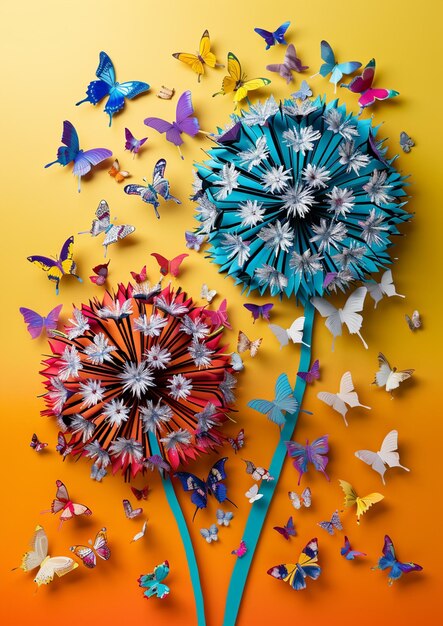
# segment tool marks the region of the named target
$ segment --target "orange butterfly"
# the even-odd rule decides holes
[[[118,159],[115,159],[111,168],[108,172],[110,176],[114,177],[117,183],[121,182],[126,178],[130,176],[129,172],[120,169],[120,167]]]

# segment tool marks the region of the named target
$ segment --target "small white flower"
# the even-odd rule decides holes
[[[220,384],[219,386],[222,393],[227,404],[231,404],[235,402],[235,396],[232,390],[234,389],[237,383],[237,379],[229,372],[225,370],[224,376],[224,380]]]
[[[149,320],[145,314],[135,319],[134,320],[134,330],[137,331],[142,332],[144,336],[154,337],[158,337],[161,333],[163,328],[168,324],[168,318],[158,314],[152,314],[149,318]]]
[[[78,378],[79,374],[79,371],[83,369],[83,365],[80,358],[79,353],[74,346],[66,346],[62,356],[60,358],[61,363],[63,364],[59,370],[58,375],[61,381],[65,381],[71,378]]]
[[[166,369],[171,360],[171,353],[166,350],[167,349],[162,348],[160,344],[155,344],[143,354],[144,355],[149,366],[155,369],[163,370]]]
[[[112,442],[109,448],[111,455],[116,456],[121,456],[121,462],[124,463],[128,457],[128,462],[133,463],[133,462],[140,463],[143,458],[143,447],[141,443],[132,438],[128,439],[119,436],[115,441]]]
[[[114,359],[109,354],[115,350],[116,350],[116,347],[108,342],[108,340],[103,333],[99,332],[96,336],[95,334],[93,342],[84,348],[83,352],[87,355],[87,359],[94,365],[102,364],[106,361],[110,362]]]
[[[214,353],[214,351],[209,349],[206,344],[194,340],[188,350],[189,353],[195,364],[199,368],[208,368],[211,364],[211,357]]]
[[[214,203],[210,201],[206,194],[198,200],[198,204],[197,211],[199,214],[201,224],[199,232],[206,234],[210,233],[214,229],[215,225],[220,213],[219,210]]]
[[[288,104],[283,104],[283,112],[287,114],[292,116],[296,116],[305,117],[318,109],[318,106],[314,104],[313,100],[307,99],[302,101],[296,100]]]
[[[304,156],[307,151],[311,151],[314,146],[314,142],[321,138],[321,134],[318,130],[314,130],[313,126],[307,126],[299,129],[295,128],[289,129],[282,134],[285,145],[293,149],[296,153],[300,152]]]
[[[173,431],[160,440],[165,446],[166,450],[174,449],[180,445],[188,445],[191,443],[192,437],[191,433],[187,429],[180,428],[179,430]]]
[[[180,327],[180,330],[188,335],[192,336],[195,339],[202,339],[208,335],[210,330],[209,328],[199,315],[194,319],[187,315],[182,318],[182,323]]]
[[[74,414],[71,418],[70,425],[70,429],[72,434],[81,433],[83,443],[89,440],[92,436],[96,427],[94,423],[86,419],[80,414]]]
[[[336,134],[340,134],[343,138],[347,140],[351,140],[353,136],[358,136],[358,131],[356,125],[349,120],[343,119],[343,117],[339,110],[334,108],[330,108],[332,109],[327,110],[323,117],[327,125],[327,129],[332,132]]]
[[[98,316],[103,319],[108,319],[119,320],[127,317],[132,314],[132,306],[131,299],[127,299],[121,304],[119,300],[114,301],[113,303],[108,306],[102,308],[97,311]]]
[[[106,389],[102,387],[100,380],[92,379],[87,379],[86,381],[79,384],[79,391],[83,399],[82,406],[89,408],[95,405],[103,400]]]
[[[214,185],[222,187],[214,196],[219,200],[225,200],[232,192],[235,189],[239,186],[237,180],[240,174],[240,172],[236,170],[234,163],[228,164],[227,163],[223,165],[221,174],[222,180],[214,183]]]
[[[265,159],[266,159],[269,153],[269,150],[267,146],[266,136],[263,135],[257,139],[255,147],[245,151],[238,152],[239,161],[241,165],[246,165],[248,171],[251,171],[253,167],[257,166]]]
[[[284,166],[281,165],[277,167],[273,167],[260,177],[263,184],[263,190],[273,193],[282,191],[287,185],[289,180],[291,180],[291,170],[284,170]]]
[[[369,195],[371,202],[375,203],[378,206],[392,202],[395,198],[387,193],[393,187],[389,184],[386,184],[387,176],[387,172],[383,170],[382,171],[374,170],[368,183],[363,186],[363,190]]]
[[[362,245],[358,245],[356,242],[352,241],[348,248],[344,247],[341,252],[336,254],[331,257],[340,268],[346,269],[351,264],[358,266],[366,251],[366,247]]]
[[[309,188],[310,187],[316,189],[327,188],[327,183],[330,179],[330,171],[325,168],[327,167],[322,167],[308,163],[306,167],[302,170],[302,177]]]
[[[276,289],[281,292],[288,284],[288,280],[286,276],[282,273],[277,270],[273,267],[267,264],[263,264],[263,265],[255,270],[255,274],[259,280],[259,284],[269,286],[272,290]]]
[[[147,363],[144,361],[140,363],[125,362],[123,368],[123,372],[117,376],[123,381],[123,391],[130,391],[134,397],[135,396],[140,399],[142,394],[144,394],[149,387],[155,386],[154,378],[152,371]]]
[[[347,230],[343,223],[339,222],[331,222],[328,220],[322,218],[320,221],[320,225],[313,225],[312,230],[317,234],[308,241],[312,242],[319,241],[319,246],[318,248],[320,253],[325,250],[329,253],[330,246],[337,247],[337,243],[341,242],[347,236]]]
[[[111,462],[110,457],[106,450],[102,448],[98,441],[95,440],[83,446],[86,453],[87,458],[96,459],[95,464],[100,466],[104,468],[108,466]]]
[[[242,219],[241,225],[244,227],[254,227],[259,223],[263,221],[263,217],[266,211],[262,208],[263,204],[258,202],[255,200],[247,200],[243,203],[239,204],[239,211],[235,214]]]
[[[272,223],[264,227],[258,232],[257,236],[265,242],[265,247],[274,249],[275,256],[278,256],[279,251],[282,250],[288,252],[293,243],[294,235],[293,230],[288,222],[287,222],[282,225],[280,221],[276,219],[275,223]]]
[[[341,158],[340,157],[339,163],[347,166],[346,172],[349,173],[352,169],[358,176],[360,169],[368,165],[370,161],[370,157],[359,150],[355,148],[354,140],[348,140],[341,143],[338,147],[338,152]]]
[[[130,407],[126,406],[122,400],[116,399],[112,399],[109,403],[105,404],[103,408],[103,415],[108,423],[113,426],[121,426],[122,423],[128,420],[130,411]]]
[[[67,334],[70,340],[77,338],[80,336],[84,335],[86,331],[90,329],[89,323],[87,318],[83,314],[80,310],[74,307],[73,314],[73,318],[69,318],[69,322],[73,325],[70,327],[66,327]]]
[[[243,113],[243,120],[246,125],[251,126],[257,124],[261,126],[265,125],[269,117],[277,113],[279,109],[279,106],[274,97],[270,96],[263,104],[259,101],[255,104],[250,106],[249,111]]]
[[[300,255],[293,250],[289,264],[290,268],[294,270],[294,272],[300,275],[312,276],[322,269],[322,265],[320,262],[323,257],[318,254],[312,254],[310,249],[308,249]]]
[[[48,393],[48,397],[50,398],[52,405],[52,409],[56,415],[62,412],[63,406],[66,401],[68,397],[68,391],[59,377],[53,376],[50,380],[50,387]]]
[[[235,257],[239,267],[242,267],[248,259],[250,255],[249,247],[248,243],[243,240],[240,235],[229,233],[224,233],[222,242],[221,244],[228,254],[227,253],[227,258],[230,259]]]
[[[281,195],[281,199],[283,202],[282,209],[287,209],[287,216],[297,216],[302,218],[311,211],[312,205],[316,203],[312,188],[310,187],[306,187],[298,182],[296,182],[294,186],[286,189]]]
[[[168,405],[164,404],[159,399],[156,405],[152,400],[148,400],[146,407],[140,406],[139,408],[140,418],[143,423],[143,432],[150,432],[155,433],[157,429],[161,429],[164,423],[168,422],[173,416],[173,411]]]
[[[195,413],[195,417],[198,421],[198,429],[201,431],[206,431],[208,430],[217,424],[217,419],[212,419],[217,412],[216,406],[209,401],[201,412]]]
[[[333,212],[336,216],[341,215],[346,218],[346,214],[351,211],[354,206],[354,202],[355,198],[352,194],[352,190],[345,188],[340,188],[335,185],[330,193],[326,193],[329,205],[328,212]]]
[[[141,283],[136,283],[132,285],[133,293],[133,297],[144,300],[149,300],[160,293],[162,288],[161,285],[163,278],[162,276],[159,281],[155,284],[151,285],[150,281],[147,280]]]
[[[177,400],[182,399],[186,399],[191,393],[193,386],[191,381],[187,379],[181,374],[177,374],[168,379],[169,394],[173,399]]]
[[[375,209],[371,209],[368,218],[364,221],[359,221],[358,224],[362,230],[362,237],[368,245],[379,245],[383,243],[384,233],[389,233],[389,227],[383,226],[383,224],[385,219],[382,213],[377,214]]]
[[[165,312],[173,316],[180,316],[189,312],[189,309],[184,304],[175,302],[175,298],[171,298],[171,302],[168,302],[165,296],[160,296],[156,298],[155,303],[156,307]]]

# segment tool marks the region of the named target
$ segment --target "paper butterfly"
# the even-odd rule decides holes
[[[312,497],[310,487],[306,487],[303,491],[300,496],[296,492],[292,491],[288,491],[288,496],[293,506],[297,510],[301,508],[302,504],[307,508],[311,507]]]
[[[318,523],[319,526],[328,532],[329,535],[334,535],[335,529],[339,531],[343,529],[338,512],[338,510],[336,510],[331,517],[330,521],[322,521]]]
[[[139,273],[131,271],[131,275],[134,280],[137,284],[141,284],[147,280],[147,269],[146,265],[144,266],[143,266]]]
[[[359,287],[349,296],[343,308],[338,309],[325,299],[320,297],[315,297],[311,298],[311,302],[319,312],[321,316],[327,318],[325,325],[333,336],[332,350],[333,350],[336,337],[342,335],[342,328],[344,323],[350,334],[357,334],[367,350],[368,346],[361,335],[360,330],[363,321],[363,317],[357,313],[363,309],[364,302],[367,292],[366,287]]]
[[[396,367],[392,368],[384,355],[380,352],[378,356],[379,370],[376,374],[373,383],[380,387],[385,387],[386,391],[390,392],[399,387],[400,384],[411,377],[415,371],[414,369],[398,370]]]
[[[102,51],[99,57],[99,64],[95,74],[99,80],[95,80],[89,83],[86,93],[86,98],[76,103],[76,107],[84,102],[89,102],[95,105],[108,95],[108,98],[103,111],[109,115],[109,126],[111,126],[113,115],[122,110],[125,104],[125,98],[132,99],[138,95],[149,90],[151,86],[144,82],[136,81],[132,81],[121,83],[116,82],[115,70],[112,62],[108,55]]]
[[[245,442],[244,429],[241,429],[238,434],[237,437],[233,438],[228,437],[228,442],[231,446],[233,449],[235,454],[243,447]]]
[[[31,440],[30,445],[30,447],[34,449],[36,452],[40,452],[49,445],[46,443],[40,442],[40,441],[35,433],[34,433]]]
[[[267,469],[263,467],[257,467],[253,462],[248,460],[242,459],[246,464],[246,473],[252,476],[253,480],[258,481],[262,480],[267,481],[273,481],[275,477],[272,477]]]
[[[163,85],[162,85],[157,96],[157,97],[162,99],[169,100],[173,97],[175,93],[175,89],[173,88],[168,88]]]
[[[233,329],[228,319],[227,310],[227,301],[225,298],[221,303],[217,311],[207,309],[206,308],[204,312],[205,316],[209,317],[213,326],[214,326],[214,330],[222,326],[229,329]]]
[[[174,53],[172,56],[188,65],[198,76],[198,82],[200,82],[202,76],[205,72],[205,65],[213,68],[218,67],[225,67],[222,65],[217,63],[215,54],[211,52],[211,44],[208,30],[205,30],[200,41],[198,54],[184,53]]]
[[[285,422],[285,417],[283,412],[293,413],[298,410],[299,405],[293,394],[293,390],[286,374],[281,374],[276,381],[275,390],[275,399],[271,401],[259,399],[248,402],[247,406],[265,415],[273,422],[281,427]]]
[[[65,145],[58,148],[56,160],[45,165],[45,169],[57,163],[64,167],[73,161],[73,174],[78,177],[78,191],[81,192],[81,177],[91,171],[92,168],[108,158],[112,157],[112,151],[104,148],[97,148],[84,151],[80,149],[78,134],[71,122],[65,120],[63,123],[63,130],[61,142]]]
[[[360,108],[360,112],[365,108],[371,106],[378,100],[382,101],[388,99],[398,96],[399,92],[393,90],[381,88],[373,88],[372,85],[375,73],[375,59],[371,59],[364,69],[361,75],[356,77],[347,85],[343,84],[341,86],[349,89],[351,92],[361,94],[358,100]]]
[[[345,372],[342,377],[340,383],[340,391],[334,394],[330,392],[320,392],[316,395],[320,400],[330,406],[336,411],[342,415],[345,425],[348,426],[348,423],[345,417],[349,407],[362,407],[370,410],[371,407],[361,404],[357,394],[354,390],[354,386],[350,372]]]
[[[149,491],[149,485],[147,485],[141,489],[138,489],[132,486],[131,485],[131,490],[135,497],[138,501],[142,500],[147,500],[148,495]]]
[[[214,524],[212,524],[209,529],[204,528],[200,529],[200,533],[207,543],[210,543],[218,541],[218,527]]]
[[[270,64],[266,66],[266,70],[279,73],[281,77],[285,79],[288,84],[293,81],[292,71],[302,72],[310,66],[304,66],[301,61],[297,56],[295,48],[293,44],[289,44],[286,51],[283,63],[279,64]]]
[[[147,521],[145,521],[140,532],[136,533],[130,543],[135,542],[143,538],[146,532],[147,528]]]
[[[133,158],[135,158],[135,155],[138,154],[141,148],[144,144],[147,141],[148,137],[143,138],[139,140],[135,138],[129,129],[125,127],[125,150],[129,150],[133,154]]]
[[[281,527],[277,526],[273,527],[273,529],[283,536],[286,540],[289,540],[291,536],[296,536],[296,532],[293,520],[293,519],[292,515],[288,520],[287,524],[285,526]]]
[[[237,352],[232,352],[231,355],[230,363],[233,370],[236,371],[242,371],[244,368],[243,360]]]
[[[206,239],[206,235],[198,235],[190,231],[185,231],[186,247],[190,249],[194,250],[198,252]]]
[[[169,472],[171,468],[169,464],[158,454],[153,454],[155,455],[150,456],[143,460],[143,465],[153,472],[156,467],[162,476],[164,472]]]
[[[300,483],[302,475],[308,471],[308,463],[312,463],[317,471],[322,472],[328,481],[329,478],[325,470],[329,460],[327,456],[329,448],[328,443],[328,434],[314,440],[310,445],[308,439],[306,445],[291,441],[284,442],[286,446],[288,454],[293,459],[293,465],[299,473],[298,486]]]
[[[232,519],[234,515],[232,512],[225,512],[221,509],[217,509],[216,514],[217,523],[218,525],[227,527],[230,526],[230,522]]]
[[[60,431],[58,434],[58,442],[56,446],[56,451],[58,451],[60,455],[62,455],[64,458],[72,452],[73,448],[73,447],[68,445],[66,438],[63,432]]]
[[[385,474],[387,467],[399,467],[407,471],[411,471],[409,469],[401,465],[398,452],[397,453],[398,443],[398,433],[396,430],[392,430],[387,434],[382,443],[381,448],[378,452],[374,452],[367,450],[360,450],[355,452],[355,456],[373,468],[376,472],[380,474],[383,484],[385,484],[384,474]]]
[[[305,317],[299,317],[291,324],[290,328],[286,329],[274,324],[269,324],[269,328],[274,334],[277,338],[280,344],[280,348],[287,346],[290,340],[295,344],[299,343],[309,347],[309,345],[302,341]]]
[[[260,500],[263,496],[265,494],[259,493],[258,494],[259,488],[257,484],[253,484],[250,488],[245,494],[246,498],[250,501],[248,502],[252,504],[256,501]]]
[[[107,252],[107,247],[112,244],[116,243],[120,240],[123,239],[135,231],[135,227],[131,225],[115,225],[110,222],[110,210],[108,204],[105,200],[101,200],[95,213],[96,219],[93,220],[91,228],[89,231],[83,231],[78,234],[86,234],[88,233],[95,237],[104,232],[105,236],[102,244],[104,248],[104,255],[106,258]]]
[[[200,297],[204,299],[210,304],[217,294],[217,290],[211,290],[209,289],[207,284],[205,283],[201,286]]]
[[[188,254],[182,254],[175,257],[171,260],[169,260],[157,253],[150,253],[156,260],[160,267],[160,273],[164,276],[169,274],[176,278],[179,277],[180,267],[185,258],[189,256]]]
[[[347,482],[343,480],[338,480],[345,496],[345,507],[350,507],[356,505],[357,509],[356,512],[358,524],[360,521],[360,517],[367,512],[370,507],[385,498],[382,494],[375,492],[363,497],[359,497],[351,485]]]
[[[249,350],[251,357],[255,357],[261,344],[263,340],[262,338],[253,341],[249,340],[249,339],[243,331],[239,331],[237,349],[240,354]]]
[[[277,565],[269,569],[267,573],[277,579],[282,580],[290,584],[293,589],[298,590],[306,588],[306,577],[316,580],[320,576],[321,568],[317,565],[318,561],[318,542],[317,538],[313,538],[305,547],[300,555],[297,564],[285,564]]]
[[[240,558],[244,557],[247,552],[247,548],[246,543],[242,540],[240,543],[239,548],[232,550],[230,554],[235,555],[239,558]]]
[[[184,158],[179,147],[184,143],[182,136],[183,132],[193,138],[200,130],[198,119],[194,115],[194,109],[192,103],[191,91],[187,90],[180,97],[177,103],[176,110],[176,120],[171,123],[160,118],[154,117],[149,117],[144,120],[145,125],[153,128],[159,132],[166,135],[166,140],[174,144],[177,148],[182,159]]]
[[[32,310],[24,307],[20,307],[19,312],[23,315],[24,321],[27,325],[27,329],[32,339],[39,337],[45,329],[48,336],[52,336],[52,331],[56,330],[59,316],[63,305],[61,304],[50,311],[46,317],[44,317]]]
[[[392,274],[391,270],[387,270],[382,275],[380,283],[373,281],[367,281],[365,284],[370,296],[371,296],[375,303],[373,308],[376,308],[379,301],[382,300],[384,294],[388,297],[397,296],[405,299],[405,296],[397,293],[395,286],[393,282]]]
[[[73,259],[73,252],[74,236],[70,236],[64,243],[60,252],[60,258],[52,259],[48,257],[36,255],[27,257],[28,261],[34,263],[46,272],[49,280],[55,282],[56,294],[59,295],[59,285],[61,280],[64,275],[73,275],[80,283],[82,280],[79,276],[75,274],[76,270],[76,264]]]
[[[181,204],[180,200],[170,194],[170,185],[168,180],[164,178],[165,169],[167,164],[165,159],[159,159],[154,167],[152,184],[148,182],[146,178],[142,179],[147,183],[147,186],[143,186],[134,184],[126,185],[124,188],[124,192],[129,195],[139,195],[143,201],[153,206],[157,218],[159,219],[160,215],[157,209],[160,205],[159,198],[160,195],[165,201],[172,200],[177,204]]]
[[[260,28],[255,28],[254,31],[258,34],[265,40],[266,44],[266,51],[272,46],[279,44],[287,44],[284,37],[287,30],[290,24],[290,21],[288,21],[279,26],[275,31],[271,32]]]
[[[319,72],[321,76],[325,77],[331,74],[329,82],[334,83],[334,91],[336,92],[337,83],[344,77],[342,76],[351,74],[361,67],[362,63],[353,61],[337,64],[334,53],[329,43],[324,40],[321,43],[321,57],[325,63],[321,65]]]
[[[239,103],[247,97],[249,92],[270,84],[270,80],[266,78],[258,78],[246,80],[246,76],[242,73],[242,69],[238,59],[232,52],[228,52],[228,70],[229,76],[225,76],[222,82],[221,90],[213,95],[214,96],[221,94],[224,95],[230,93],[234,94],[233,98],[235,106],[235,110],[239,107]]]
[[[125,514],[128,519],[133,519],[137,517],[143,512],[143,508],[139,508],[133,509],[133,508],[131,504],[128,499],[123,499],[123,501],[122,501]]]
[[[392,585],[394,581],[398,580],[404,573],[408,573],[414,571],[422,571],[423,567],[412,562],[403,563],[397,560],[393,543],[391,539],[388,535],[385,535],[383,550],[383,556],[379,559],[378,564],[371,569],[378,569],[385,570],[390,569],[388,581],[388,585]]]
[[[164,579],[169,575],[169,565],[168,561],[164,561],[162,564],[155,566],[153,572],[145,575],[141,575],[138,580],[139,586],[146,589],[144,592],[144,597],[149,598],[155,596],[161,599],[165,598],[170,592],[169,587],[163,583]]]
[[[108,172],[110,176],[114,178],[117,183],[121,182],[131,175],[126,171],[125,170],[121,170],[120,165],[118,159],[115,159],[112,165],[110,170]]]
[[[74,503],[70,498],[66,487],[62,481],[56,480],[57,491],[56,492],[56,496],[51,505],[51,513],[57,513],[61,511],[60,520],[60,525],[64,522],[76,516],[83,515],[92,515],[92,512],[86,505]]]
[[[312,91],[309,86],[305,79],[303,80],[300,86],[300,89],[292,94],[290,95],[292,95],[294,99],[298,99],[302,101],[307,100],[305,99],[311,96],[312,96]]]
[[[345,536],[344,539],[344,546],[341,548],[340,553],[342,556],[348,560],[353,560],[357,557],[366,557],[367,555],[368,554],[358,551],[352,550],[350,542],[347,536]]]
[[[62,577],[78,567],[77,563],[69,557],[64,556],[50,557],[48,554],[48,541],[47,536],[43,528],[37,524],[31,543],[31,551],[24,553],[20,567],[24,572],[40,567],[34,579],[34,581],[38,586],[51,583],[55,575]]]
[[[107,279],[109,272],[108,268],[110,261],[106,262],[108,263],[98,265],[93,267],[92,270],[95,274],[95,276],[91,276],[89,277],[92,283],[100,286],[104,285]]]
[[[97,561],[97,556],[104,560],[108,560],[110,558],[111,554],[107,541],[106,528],[102,528],[97,534],[93,544],[89,540],[90,546],[79,545],[73,546],[70,549],[74,554],[80,558],[85,566],[89,568],[95,568]]]
[[[104,467],[100,467],[97,463],[94,463],[91,467],[90,478],[99,482],[101,482],[103,478],[107,475],[107,471]]]
[[[411,150],[411,148],[415,146],[415,144],[411,137],[405,132],[403,130],[400,134],[400,140],[399,142],[402,149],[405,153],[409,153]]]
[[[243,305],[247,310],[251,312],[254,322],[261,318],[269,321],[270,317],[270,312],[273,307],[273,303],[268,303],[263,305],[259,305],[250,303],[247,303]]]
[[[405,319],[411,331],[414,331],[421,327],[421,321],[419,312],[416,309],[412,314],[411,318],[406,313],[405,318]]]
[[[297,376],[304,380],[308,384],[313,383],[314,381],[319,379],[320,375],[320,371],[319,360],[316,360],[307,372],[303,372],[301,371],[297,372]]]

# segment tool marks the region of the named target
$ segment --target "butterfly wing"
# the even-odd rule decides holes
[[[379,454],[372,451],[366,450],[360,450],[355,452],[355,456],[364,462],[372,467],[376,472],[380,474],[383,484],[385,484],[384,475],[386,471],[386,468],[382,459]]]
[[[386,386],[388,382],[390,376],[392,372],[392,368],[384,355],[380,352],[378,355],[379,369],[375,376],[375,380],[376,384],[380,387]]]
[[[138,508],[134,509],[129,501],[130,500],[125,499],[122,501],[125,514],[128,519],[133,519],[138,516],[143,512],[143,508]]]
[[[361,498],[357,496],[357,502],[356,500],[357,508],[357,521],[359,521],[360,517],[369,510],[369,508],[378,502],[385,498],[381,493],[375,492]]]
[[[205,482],[193,474],[186,472],[177,472],[175,475],[180,481],[185,492],[192,491],[191,500],[198,508],[206,508],[207,504],[207,486]]]
[[[289,336],[287,331],[283,328],[278,325],[274,324],[269,324],[270,329],[277,338],[280,344],[280,348],[287,346],[289,342]]]
[[[103,246],[107,246],[113,243],[115,243],[119,240],[123,239],[135,231],[135,227],[131,225],[113,225],[109,230],[106,235],[103,241]]]
[[[398,445],[398,431],[393,430],[388,433],[384,439],[380,450],[378,454],[384,463],[385,463],[390,467],[401,467],[409,472],[409,470],[400,464],[399,455],[397,451]]]
[[[268,415],[274,407],[274,403],[267,400],[261,399],[256,399],[248,402],[247,406],[248,406],[261,413],[264,415]]]
[[[357,495],[351,484],[343,480],[339,480],[339,483],[344,493],[345,497],[345,506],[349,507],[355,505],[357,500]]]
[[[222,87],[220,93],[225,94],[230,93],[235,91],[241,81],[242,74],[241,67],[240,63],[237,57],[230,51],[228,54],[227,70],[228,69],[229,76],[225,76],[222,82]]]
[[[95,148],[79,153],[75,159],[73,170],[73,174],[81,177],[87,173],[95,166],[112,156],[112,151],[104,148]]]
[[[273,36],[275,41],[280,44],[285,44],[288,42],[286,42],[284,37],[287,30],[290,24],[290,21],[286,21],[274,31]]]
[[[160,118],[154,117],[149,117],[144,120],[144,124],[155,129],[160,133],[165,133],[169,131],[173,128],[173,125],[169,122]]]
[[[285,411],[292,413],[296,411],[298,407],[298,403],[296,399],[293,395],[293,390],[289,382],[288,378],[286,374],[281,374],[278,378],[276,382],[275,391],[275,404],[281,411]]]
[[[85,566],[91,569],[96,566],[96,557],[91,547],[82,545],[71,546],[70,550],[74,553],[74,554],[80,558]]]
[[[222,482],[226,477],[226,473],[224,468],[227,460],[227,456],[218,460],[212,467],[209,472],[207,479],[206,484],[208,491],[214,495],[218,502],[223,502],[226,500],[226,496],[227,492],[226,487]]]
[[[48,559],[43,563],[34,580],[35,583],[39,586],[43,584],[49,584],[53,579],[55,574],[60,578],[78,567],[78,564],[68,557],[60,556],[58,557],[52,557]]]
[[[353,334],[358,333],[361,327],[363,319],[361,315],[357,315],[363,308],[364,302],[367,292],[366,287],[359,287],[349,296],[343,308],[341,317],[344,324],[345,323],[350,333]]]
[[[110,559],[111,553],[110,548],[109,548],[107,539],[106,528],[102,528],[97,534],[93,546],[96,553],[101,559],[106,560]]]
[[[373,89],[371,88],[361,95],[358,101],[360,106],[362,109],[372,105],[377,100],[382,101],[398,96],[399,92],[392,90],[381,88]]]
[[[187,253],[179,255],[171,260],[169,264],[169,273],[174,277],[178,277],[180,272],[180,267],[185,258],[189,256]]]
[[[289,329],[287,329],[287,336],[291,339],[293,343],[302,343],[304,325],[305,317],[299,317],[292,323]]]
[[[258,28],[254,28],[254,31],[258,34],[265,40],[266,46],[266,50],[268,50],[271,46],[275,45],[274,33],[271,32],[264,29]]]
[[[358,93],[363,94],[372,87],[373,82],[375,73],[375,59],[371,59],[364,69],[361,75],[356,77],[347,85],[342,85],[344,86],[354,93]]]
[[[178,53],[173,53],[173,57],[184,63],[190,67],[199,77],[204,74],[204,65],[197,55],[190,53],[186,53],[180,52]]]
[[[23,571],[29,571],[40,565],[46,557],[48,552],[48,540],[44,530],[40,525],[36,526],[34,534],[31,540],[31,550],[27,552],[23,555],[20,567]]]
[[[234,102],[238,103],[242,100],[247,97],[249,92],[256,90],[268,85],[271,81],[266,78],[254,78],[243,83],[236,91],[234,98]]]
[[[205,61],[203,62],[212,68],[216,66],[216,58],[215,54],[211,52],[211,45],[210,38],[208,30],[205,30],[201,38],[199,48],[199,53],[200,57]]]
[[[43,317],[34,311],[30,309],[24,307],[20,307],[19,311],[23,316],[24,320],[27,325],[27,329],[32,339],[39,337],[43,330],[45,321]]]
[[[72,123],[66,120],[63,123],[62,139],[61,140],[64,145],[58,148],[57,155],[57,160],[46,165],[45,164],[45,169],[55,163],[58,163],[64,166],[75,160],[80,150],[78,135]]]
[[[299,558],[298,563],[299,567],[303,570],[304,577],[308,576],[310,578],[314,580],[318,578],[321,572],[321,568],[317,565],[318,561],[318,541],[315,537],[306,545],[301,554]]]
[[[321,42],[321,57],[324,62],[321,66],[319,70],[321,76],[325,77],[332,72],[336,64],[335,56],[331,46],[327,41],[323,40]]]
[[[308,458],[307,450],[305,446],[296,442],[291,441],[287,441],[285,444],[289,455],[293,460],[293,465],[299,473],[299,479],[298,484],[300,484],[300,481],[303,474],[307,472]]]
[[[311,302],[320,314],[323,317],[327,317],[325,324],[328,329],[334,337],[341,336],[342,332],[342,322],[340,318],[340,314],[338,310],[329,302],[323,298],[317,296],[312,298],[311,297]]]
[[[169,262],[166,258],[161,255],[157,253],[151,253],[151,257],[152,255],[156,260],[160,267],[160,271],[162,275],[166,276],[169,272]]]
[[[192,99],[191,92],[187,89],[180,97],[177,103],[176,112],[176,121],[180,131],[185,133],[192,137],[196,135],[199,131],[199,124],[197,119],[194,115],[194,109],[192,103]]]
[[[235,555],[239,558],[242,558],[247,552],[247,548],[246,543],[242,540],[240,543],[239,548],[232,551],[231,554]]]

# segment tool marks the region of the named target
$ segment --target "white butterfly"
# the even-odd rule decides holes
[[[381,448],[378,452],[374,452],[367,450],[360,450],[355,452],[355,456],[372,467],[375,471],[379,473],[382,479],[383,484],[385,484],[384,474],[385,474],[387,467],[399,467],[407,471],[411,471],[409,469],[401,465],[398,452],[397,453],[398,443],[398,433],[396,430],[392,430],[387,434],[382,443]]]
[[[373,299],[375,303],[373,308],[376,308],[378,303],[383,297],[385,294],[388,297],[397,296],[405,299],[405,296],[397,293],[393,281],[391,269],[384,272],[381,278],[381,282],[369,281],[365,283],[367,289],[370,295]]]
[[[249,502],[251,504],[260,499],[264,496],[262,495],[264,494],[258,493],[259,488],[257,484],[253,484],[250,488],[245,494],[246,498],[248,498]]]
[[[371,407],[361,404],[357,394],[354,389],[351,373],[349,371],[344,373],[341,379],[339,392],[335,394],[328,392],[319,392],[317,396],[318,398],[330,406],[336,411],[342,415],[346,426],[348,426],[348,423],[345,417],[349,407],[355,407],[359,406],[363,408],[370,409]]]
[[[334,337],[332,351],[334,348],[335,338],[342,335],[342,325],[346,325],[350,334],[357,334],[367,350],[368,346],[359,332],[363,321],[363,317],[357,313],[363,309],[364,302],[367,292],[366,287],[359,287],[349,296],[343,308],[338,309],[325,299],[320,297],[315,297],[311,298],[311,302],[323,317],[327,317],[325,324]]]
[[[201,298],[205,299],[209,303],[211,303],[214,298],[217,294],[217,290],[209,290],[208,286],[206,283],[202,285],[200,294]]]
[[[238,338],[238,342],[237,349],[240,354],[249,350],[251,357],[255,357],[257,353],[262,342],[262,338],[257,339],[253,341],[249,340],[249,339],[243,331],[239,331]]]
[[[225,512],[221,509],[217,509],[216,513],[216,517],[218,525],[228,527],[230,524],[230,522],[234,516],[235,515],[231,512]]]
[[[48,541],[47,536],[43,528],[38,525],[31,541],[31,546],[32,550],[24,554],[20,568],[24,571],[29,571],[39,566],[39,570],[36,575],[34,581],[38,586],[52,582],[55,573],[59,578],[78,567],[78,563],[69,557],[62,556],[52,557],[48,556]]]
[[[379,370],[376,374],[373,383],[378,385],[380,387],[385,387],[386,391],[389,392],[399,387],[400,383],[410,378],[415,370],[413,369],[401,370],[397,370],[397,368],[392,368],[386,358],[381,352],[378,356],[379,366]]]
[[[94,237],[102,233],[106,234],[102,244],[105,250],[105,258],[107,254],[107,247],[111,244],[115,243],[124,238],[135,231],[135,227],[131,225],[115,225],[110,222],[110,210],[108,204],[105,200],[101,200],[96,211],[96,219],[93,220],[91,228],[89,231],[83,231],[78,234],[84,234],[89,233]]]
[[[200,533],[205,539],[207,543],[211,543],[217,541],[218,541],[218,527],[214,524],[212,524],[209,529],[204,528],[200,529]]]
[[[233,370],[236,371],[242,371],[244,368],[243,360],[242,359],[238,352],[233,352],[232,354],[231,352],[231,357],[230,362]]]
[[[139,540],[143,538],[146,532],[147,526],[147,521],[145,521],[141,530],[141,531],[136,534],[131,541],[132,542],[138,541]]]
[[[309,487],[306,487],[300,496],[294,491],[288,491],[288,496],[293,506],[297,510],[301,508],[302,504],[308,508],[311,506],[312,499],[311,495],[311,491]]]
[[[269,327],[274,334],[277,338],[280,344],[280,348],[287,346],[290,340],[295,344],[300,343],[305,345],[309,347],[309,345],[302,341],[303,336],[303,332],[305,317],[299,317],[291,324],[290,328],[286,329],[274,324],[269,324]]]
[[[419,312],[416,309],[412,314],[412,316],[406,315],[405,316],[406,321],[411,331],[414,331],[421,327],[421,321]]]

